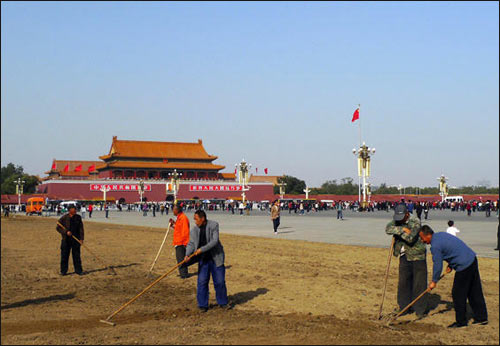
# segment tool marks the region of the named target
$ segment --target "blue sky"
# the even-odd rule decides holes
[[[361,104],[361,125],[363,141],[378,150],[372,160],[372,184],[437,186],[436,177],[443,173],[450,178],[450,185],[461,186],[487,181],[498,187],[499,127],[499,6],[497,2],[345,2],[289,2],[208,3],[112,2],[65,3],[1,2],[1,163],[15,162],[31,173],[43,175],[50,167],[53,158],[92,160],[108,152],[113,134],[122,139],[194,142],[201,137],[208,153],[219,156],[217,162],[233,172],[235,163],[244,158],[262,171],[267,166],[271,175],[290,174],[305,180],[311,186],[318,186],[327,179],[356,178],[357,170],[352,148],[359,144],[358,124],[350,121],[357,104]]]

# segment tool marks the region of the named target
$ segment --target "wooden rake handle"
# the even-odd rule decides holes
[[[395,238],[393,235],[391,246],[389,251],[388,260],[385,276],[384,286],[383,290],[382,299],[379,310],[379,314],[378,318],[380,319],[382,315],[383,304],[384,302],[387,285],[388,278],[391,260],[393,255],[393,251],[395,243]]]
[[[167,272],[161,276],[149,285],[133,298],[129,301],[123,305],[117,310],[107,317],[105,321],[108,321],[126,307],[137,299],[147,291],[172,272],[180,266],[187,262],[193,257],[195,256],[194,252],[193,254],[188,257],[188,258],[183,260],[173,267]]]
[[[399,317],[404,313],[419,300],[427,293],[429,293],[431,290],[432,289],[428,288],[424,291],[416,298],[401,311],[389,322],[391,322],[395,320]],[[440,279],[442,279],[446,274],[446,272],[440,276]]]
[[[171,226],[169,222],[169,224],[167,230],[161,245],[157,254],[152,264],[148,273],[149,274],[151,273],[158,259],[163,247],[166,240],[168,236],[169,231]]]
[[[77,238],[72,234],[72,238],[74,239],[90,253],[103,265],[108,268],[112,271],[115,276],[116,274],[116,273],[113,268],[107,265],[94,253],[83,243]],[[69,231],[59,222],[57,222],[58,225],[66,231]]]

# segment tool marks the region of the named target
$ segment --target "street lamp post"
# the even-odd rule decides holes
[[[311,191],[307,186],[306,184],[306,189],[302,190],[305,192],[306,196],[306,201],[308,198],[309,192]]]
[[[144,181],[141,179],[139,183],[139,192],[138,190],[140,197],[140,203],[142,204],[143,199],[144,187]]]
[[[444,176],[443,173],[441,176],[436,179],[439,181],[439,189],[440,193],[439,193],[442,198],[442,202],[444,201],[448,194],[448,187],[446,182],[449,178]]]
[[[107,202],[106,195],[107,192],[110,191],[110,188],[105,185],[103,185],[100,189],[101,192],[103,192],[103,200],[105,204]]]
[[[25,183],[25,181],[20,178],[18,178],[16,182],[16,193],[18,196],[18,211],[21,211],[21,196],[23,193],[23,186]]]
[[[365,141],[357,151],[355,148],[352,151],[354,155],[358,157],[358,176],[362,178],[362,189],[363,199],[361,202],[361,197],[359,197],[361,206],[365,209],[368,203],[367,199],[368,191],[367,178],[369,178],[370,174],[371,158],[370,154],[373,155],[375,154],[375,148],[371,148],[366,146]]]
[[[242,203],[245,204],[245,191],[249,191],[250,187],[248,185],[247,187],[248,181],[248,173],[252,165],[247,163],[246,163],[244,159],[242,159],[242,160],[239,164],[235,164],[238,174],[237,178],[242,190]]]
[[[283,200],[285,192],[285,187],[287,184],[283,181],[285,180],[285,176],[283,175],[279,181],[277,185],[278,187],[279,185],[280,195],[280,200]]]
[[[174,195],[174,204],[178,203],[177,202],[177,194],[179,190],[179,188],[180,180],[183,174],[182,173],[178,173],[176,169],[174,169],[173,173],[171,173],[167,174],[171,177],[171,182]]]

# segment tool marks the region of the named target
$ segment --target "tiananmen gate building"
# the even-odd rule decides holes
[[[201,139],[193,143],[120,140],[114,135],[108,154],[99,157],[100,161],[53,160],[51,169],[44,173],[48,175],[37,188],[37,192],[45,194],[51,199],[102,200],[104,187],[107,191],[106,196],[107,201],[120,201],[126,203],[139,202],[139,182],[144,181],[144,197],[149,201],[165,201],[170,194],[168,188],[174,170],[181,175],[177,199],[240,199],[242,191],[233,173],[220,172],[226,167],[213,163],[219,157],[207,154]],[[273,198],[273,184],[269,182],[249,182],[250,190],[245,192],[247,199],[256,201]]]

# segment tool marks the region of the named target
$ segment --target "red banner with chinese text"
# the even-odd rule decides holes
[[[242,186],[240,185],[189,185],[189,191],[242,191]]]
[[[138,192],[140,188],[140,184],[90,184],[90,191],[100,191],[104,187],[109,191],[131,191]],[[149,184],[144,184],[144,191],[151,191],[151,185]]]

